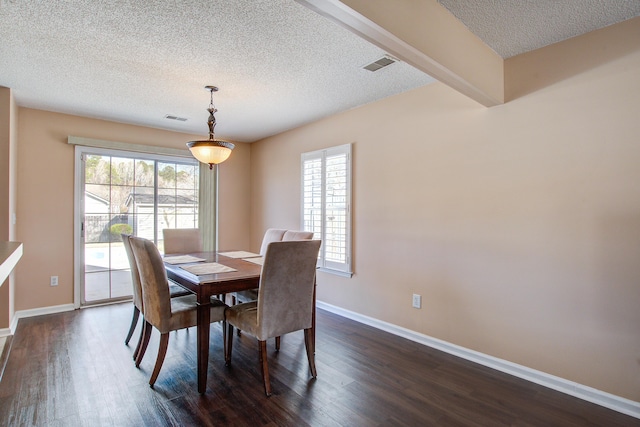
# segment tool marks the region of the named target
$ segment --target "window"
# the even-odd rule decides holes
[[[351,260],[351,144],[347,144],[313,152],[303,153],[301,157],[302,183],[302,230],[314,232],[314,237],[323,241],[321,248],[318,263],[319,269],[350,277],[352,276]]]
[[[74,303],[79,306],[129,299],[133,293],[128,261],[119,233],[132,234],[152,240],[163,251],[162,228],[198,228],[202,214],[202,199],[200,191],[202,180],[200,164],[191,157],[168,156],[76,145],[76,228],[78,232],[75,237],[75,290]]]
[[[188,150],[70,136],[67,142],[75,147],[74,203],[74,304],[76,308],[86,305],[128,299],[132,292],[128,262],[122,243],[118,241],[118,233],[127,232],[153,240],[163,251],[162,228],[201,228],[204,251],[217,250],[217,169],[212,173],[208,166],[195,160]]]

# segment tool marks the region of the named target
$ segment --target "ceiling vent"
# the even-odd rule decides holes
[[[181,121],[184,122],[188,120],[187,118],[175,116],[176,115],[165,115],[164,118],[171,120]]]
[[[363,67],[366,70],[373,72],[377,71],[392,64],[396,62],[396,60],[386,56],[384,57],[379,59]]]

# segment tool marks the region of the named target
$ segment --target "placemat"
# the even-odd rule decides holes
[[[246,251],[231,251],[227,252],[220,252],[219,254],[227,257],[234,258],[245,258],[260,257],[260,254],[258,254]]]
[[[237,270],[227,266],[218,263],[212,262],[214,263],[203,263],[180,267],[181,268],[193,274],[198,275],[214,274],[219,273],[233,272]]]
[[[205,259],[196,257],[189,255],[182,255],[178,256],[167,256],[163,258],[164,263],[165,262],[173,265],[178,264],[182,264],[207,261]]]
[[[263,265],[264,261],[264,258],[262,257],[256,257],[252,258],[243,258],[244,261],[252,262],[252,263],[260,265]]]

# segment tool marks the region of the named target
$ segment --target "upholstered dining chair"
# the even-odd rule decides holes
[[[313,298],[317,257],[321,243],[320,239],[303,241],[271,242],[266,252],[261,275],[257,300],[228,307],[225,312],[228,328],[225,361],[227,365],[231,364],[233,333],[234,326],[257,338],[259,342],[259,351],[265,394],[271,396],[266,346],[267,339],[300,330],[304,330],[306,353],[312,377],[316,377],[314,340],[312,335],[313,309]]]
[[[197,325],[197,311],[196,296],[192,294],[175,298],[170,298],[168,281],[162,257],[153,242],[139,237],[129,237],[130,242],[139,273],[143,298],[144,336],[136,363],[136,367],[138,367],[147,347],[153,326],[161,333],[158,353],[154,369],[149,381],[150,386],[153,386],[158,376],[165,357],[169,339],[169,332]],[[226,306],[222,301],[212,297],[210,310],[211,322],[224,321],[224,311]],[[222,330],[226,331],[224,322]]]
[[[282,241],[283,237],[287,231],[286,229],[282,229],[268,228],[263,237],[260,250],[260,255],[263,256],[265,255],[268,245],[273,242],[278,241]],[[235,306],[236,303],[248,302],[257,299],[257,289],[250,289],[243,291],[235,292],[232,298],[232,302]],[[240,334],[240,330],[238,330],[238,334]]]
[[[288,231],[285,229],[280,229],[270,228],[265,231],[261,245],[260,252],[259,252],[261,256],[265,256],[267,248],[270,243],[276,241],[281,241],[284,235]]]
[[[313,238],[314,232],[292,230],[268,229],[263,238],[260,255],[265,256],[267,246],[274,241],[286,241],[309,240]],[[234,305],[237,301],[242,302],[247,302],[258,299],[258,289],[251,289],[250,290],[242,291],[235,293],[234,298]],[[279,351],[282,337],[278,336],[275,339],[275,347],[277,351]],[[237,329],[238,336],[241,336],[241,329]]]
[[[314,237],[314,232],[293,230],[287,230],[282,237],[282,241],[291,241],[306,240],[310,240]],[[281,337],[277,336],[275,339],[275,347],[277,351],[279,351],[281,342]]]
[[[267,248],[269,244],[275,241],[285,241],[308,240],[312,239],[314,234],[313,232],[278,229],[268,229],[263,237],[260,251],[260,255],[264,256]],[[252,289],[250,290],[236,292],[234,296],[237,301],[242,302],[248,302],[257,299],[258,289]],[[279,339],[277,342],[277,348],[279,348]]]
[[[131,325],[125,340],[127,346],[137,325],[140,314],[143,312],[143,304],[141,283],[136,261],[130,243],[130,235],[126,234],[121,234],[123,244],[129,263],[132,282],[133,294],[133,313]],[[169,287],[170,297],[175,297],[184,296],[190,293],[183,288],[170,282]],[[142,327],[139,340],[133,355],[133,360],[137,359],[143,336]]]
[[[164,255],[181,254],[185,254],[199,252],[203,251],[202,235],[199,228],[183,228],[179,229],[163,229],[163,237]],[[226,295],[222,294],[217,297],[224,301]],[[172,282],[170,280],[170,288]]]
[[[203,246],[201,233],[199,228],[184,228],[168,229],[163,229],[164,251],[164,255],[173,254],[183,254],[197,252],[201,252]]]
[[[314,232],[305,231],[287,230],[284,234],[281,240],[284,241],[310,240],[314,237]]]

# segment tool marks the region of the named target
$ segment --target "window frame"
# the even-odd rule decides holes
[[[197,161],[188,150],[181,150],[150,146],[138,146],[130,144],[75,137],[70,136],[68,143],[74,146],[75,153],[74,168],[74,307],[79,308],[99,304],[99,302],[87,304],[81,289],[84,283],[84,255],[79,248],[83,248],[83,219],[81,214],[85,212],[84,201],[84,159],[88,155],[99,155],[137,159],[144,159],[161,162],[198,165],[199,170],[198,199],[198,218],[199,226],[203,232],[205,250],[217,250],[217,168],[211,173],[208,166]],[[204,221],[204,218],[210,218],[214,214],[215,221]],[[154,224],[154,243],[157,236],[157,231]],[[207,222],[207,229],[203,228],[203,222]],[[79,145],[86,142],[88,145]]]
[[[352,261],[352,150],[352,144],[345,144],[314,151],[301,153],[301,202],[300,207],[301,229],[307,231],[315,231],[314,238],[322,240],[323,244],[320,250],[318,261],[318,270],[349,278],[353,276]],[[345,167],[345,218],[344,241],[345,258],[343,262],[333,261],[327,258],[326,246],[327,238],[327,207],[328,203],[327,186],[328,175],[327,170],[327,158],[346,154]],[[321,204],[321,219],[320,234],[305,224],[305,188],[307,183],[305,179],[305,163],[313,160],[320,160],[321,164],[320,194]]]

